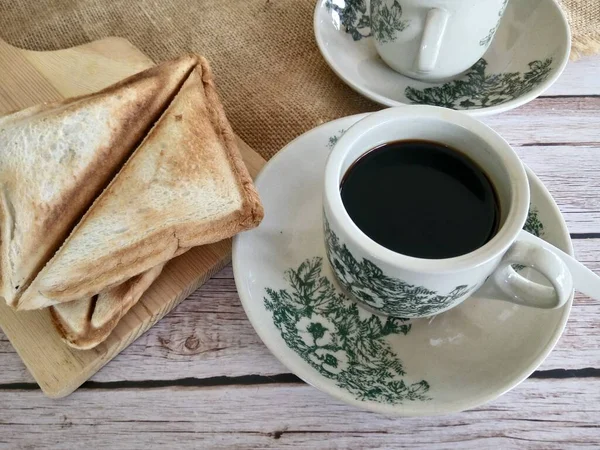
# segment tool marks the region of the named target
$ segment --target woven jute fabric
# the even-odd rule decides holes
[[[590,55],[600,52],[600,0],[562,0],[562,5],[569,19],[572,35],[572,39],[571,58],[575,60],[584,55]]]
[[[312,19],[316,0],[0,0],[0,38],[16,46],[36,50],[53,50],[77,45],[108,36],[120,36],[126,38],[157,62],[172,58],[186,51],[192,51],[205,55],[214,69],[220,94],[233,127],[243,140],[268,159],[296,136],[322,123],[351,114],[376,110],[380,107],[351,90],[328,67],[319,52],[314,39]],[[600,0],[562,0],[570,18],[577,54],[598,51],[598,31],[600,27]]]

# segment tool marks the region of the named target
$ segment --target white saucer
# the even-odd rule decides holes
[[[345,297],[335,285],[325,255],[322,218],[322,188],[326,158],[340,134],[365,115],[357,115],[327,123],[297,138],[272,159],[263,169],[256,182],[265,210],[265,219],[257,229],[240,234],[234,239],[233,264],[237,288],[244,308],[257,333],[275,356],[294,373],[305,381],[345,402],[382,413],[401,415],[426,415],[446,413],[472,408],[494,399],[527,378],[542,362],[557,342],[568,318],[572,300],[559,310],[542,310],[523,307],[499,301],[468,300],[452,310],[429,319],[404,320],[381,318],[359,308]],[[550,194],[536,176],[528,169],[531,191],[532,207],[526,228],[567,252],[573,254],[570,238],[564,221]]]
[[[336,74],[351,87],[363,95],[383,105],[396,106],[413,103],[447,107],[462,110],[474,116],[484,116],[509,110],[529,102],[541,94],[555,82],[568,62],[571,38],[568,22],[560,7],[552,0],[510,0],[492,43],[482,59],[464,74],[453,81],[436,84],[421,82],[401,75],[390,68],[381,60],[377,53],[364,17],[368,12],[362,13],[368,3],[364,0],[318,0],[314,16],[314,29],[317,43],[324,58]],[[344,14],[355,18],[348,25],[341,16],[342,11],[348,13],[349,8],[354,14]]]

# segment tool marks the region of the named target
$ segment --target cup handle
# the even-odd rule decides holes
[[[560,308],[569,300],[573,290],[573,281],[572,272],[559,252],[572,259],[558,249],[542,240],[522,230],[519,236],[506,253],[498,267],[478,291],[473,295],[476,297],[505,300],[514,303],[527,306],[546,309]],[[532,267],[547,279],[553,287],[539,284],[524,277],[512,268],[514,264]],[[575,261],[579,265],[583,266]]]
[[[415,63],[415,71],[424,73],[429,72],[434,69],[439,53],[445,31],[450,14],[446,10],[439,8],[432,8],[427,13],[419,50]]]

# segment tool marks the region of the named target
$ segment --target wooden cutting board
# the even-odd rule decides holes
[[[105,342],[92,350],[83,351],[72,349],[62,342],[51,323],[49,314],[46,310],[17,313],[0,301],[0,326],[45,394],[56,399],[70,394],[108,362],[231,260],[231,240],[207,246],[198,247],[171,261],[137,305],[132,308]],[[17,49],[0,40],[0,115],[39,103],[93,92],[153,65],[152,61],[125,39],[111,37],[73,48],[49,52],[36,52]],[[266,161],[238,138],[242,155],[253,178]]]

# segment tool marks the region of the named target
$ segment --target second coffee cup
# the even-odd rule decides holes
[[[410,77],[426,81],[441,81],[458,75],[467,70],[481,58],[491,43],[509,0],[370,0],[369,8],[371,23],[371,31],[377,51],[385,63],[397,72]]]

